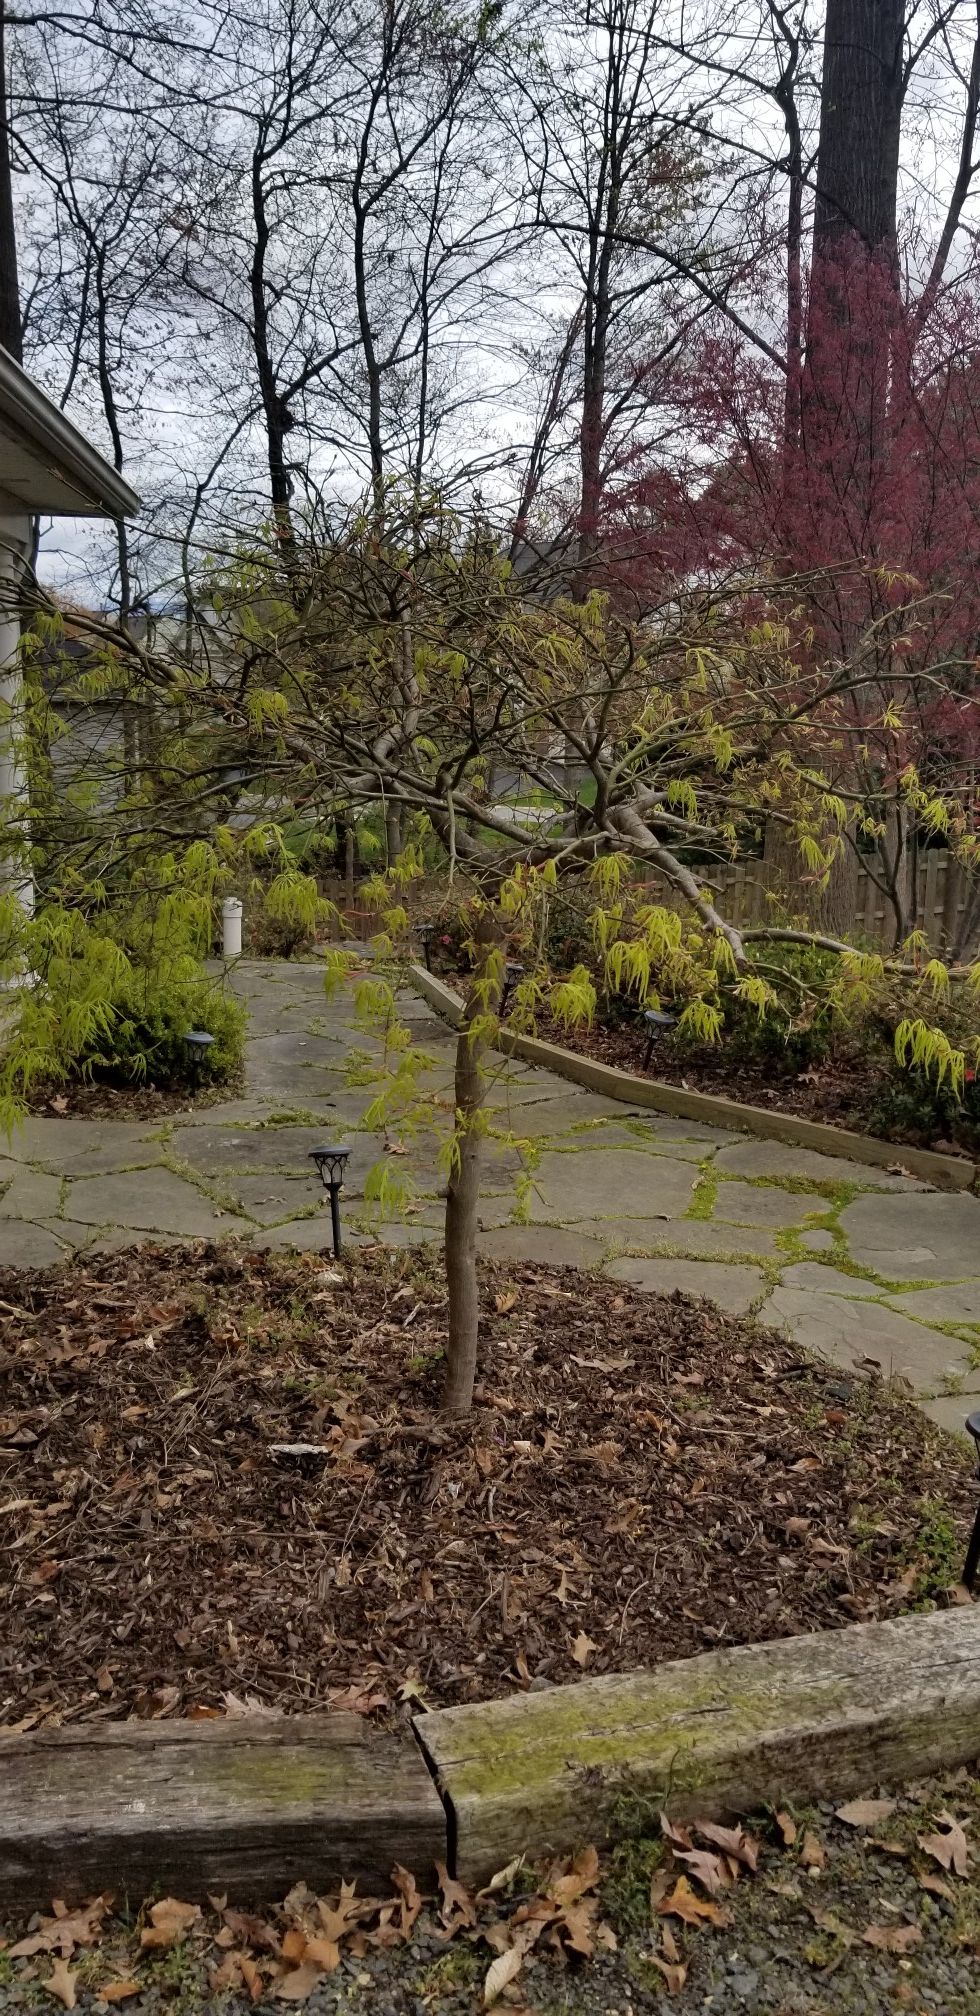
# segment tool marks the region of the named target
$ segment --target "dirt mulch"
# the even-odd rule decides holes
[[[150,1084],[123,1086],[95,1080],[58,1085],[50,1084],[33,1086],[25,1101],[27,1110],[32,1116],[124,1120],[152,1120],[221,1103],[233,1098],[244,1089],[244,1074],[233,1079],[192,1089],[187,1085],[169,1088],[159,1088]]]
[[[435,1259],[372,1249],[339,1271],[318,1257],[147,1247],[69,1264],[61,1273],[0,1275],[0,1512],[0,1725],[221,1710],[231,1695],[301,1712],[326,1703],[378,1714],[414,1698],[441,1705],[899,1612],[955,1583],[975,1504],[965,1456],[909,1403],[809,1364],[796,1348],[704,1304],[645,1296],[565,1271],[484,1269],[485,1371],[473,1419],[460,1425],[436,1420],[445,1320],[444,1283]],[[298,1442],[317,1445],[313,1456],[276,1452]]]

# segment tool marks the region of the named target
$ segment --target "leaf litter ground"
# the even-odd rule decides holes
[[[644,1296],[580,1274],[486,1266],[483,1372],[472,1420],[449,1425],[436,1418],[445,1330],[444,1285],[435,1258],[373,1249],[337,1269],[316,1256],[255,1254],[227,1246],[137,1250],[73,1262],[58,1274],[0,1276],[0,1510],[2,1514],[0,1722],[8,1731],[113,1717],[237,1713],[245,1703],[296,1713],[333,1705],[377,1716],[493,1696],[742,1643],[886,1616],[939,1599],[956,1580],[974,1507],[965,1455],[907,1402],[814,1365],[797,1348],[698,1302]]]
[[[140,2016],[303,2006],[313,2016],[422,2016],[429,2008],[461,2015],[490,2007],[530,2016],[625,2016],[666,2003],[681,2016],[704,2010],[732,2016],[877,2016],[883,2009],[918,2016],[976,2016],[980,1951],[980,1897],[976,1880],[980,1779],[963,1770],[887,1796],[771,1813],[745,1823],[679,1826],[651,1813],[642,1832],[600,1858],[592,1845],[549,1867],[513,1863],[475,1896],[439,1867],[437,1883],[418,1887],[410,1871],[395,1867],[386,1896],[360,1896],[352,1885],[320,1897],[300,1882],[278,1906],[246,1910],[225,1897],[212,1897],[202,1906],[173,1897],[151,1898],[134,1912],[103,1896],[73,1910],[56,1902],[0,1935],[0,2011],[124,2008]]]

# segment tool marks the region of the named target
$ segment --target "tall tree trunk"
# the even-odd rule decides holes
[[[825,26],[814,235],[814,255],[820,257],[857,235],[869,252],[883,254],[894,264],[896,244],[898,167],[903,97],[903,46],[906,0],[828,0]]]
[[[20,364],[23,359],[15,226],[13,208],[5,34],[6,0],[0,0],[0,345]]]
[[[444,1413],[460,1418],[471,1412],[479,1349],[479,1298],[476,1261],[484,1105],[488,1086],[484,1064],[488,1043],[473,1027],[487,1011],[487,980],[494,948],[485,936],[482,953],[465,1004],[456,1047],[454,1157],[448,1185],[445,1224],[445,1252],[448,1292],[448,1327],[447,1362],[442,1404]],[[495,992],[494,1009],[499,1002],[499,980]]]

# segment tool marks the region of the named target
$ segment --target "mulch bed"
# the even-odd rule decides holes
[[[165,1088],[144,1084],[122,1086],[97,1080],[60,1084],[42,1084],[32,1088],[25,1101],[27,1112],[36,1117],[65,1117],[114,1120],[152,1120],[221,1103],[235,1097],[244,1087],[244,1073],[234,1079],[193,1090],[187,1085]]]
[[[61,1273],[0,1275],[0,1535],[0,1723],[8,1728],[98,1718],[224,1711],[247,1699],[297,1712],[328,1704],[379,1714],[418,1698],[437,1706],[752,1641],[896,1614],[955,1581],[975,1504],[965,1456],[909,1403],[810,1364],[796,1347],[696,1302],[650,1297],[564,1271],[485,1267],[485,1369],[473,1418],[457,1425],[436,1418],[446,1309],[437,1258],[372,1249],[338,1270],[317,1257],[149,1247],[70,1263]],[[317,1444],[311,1457],[277,1453],[274,1444]]]
[[[606,1064],[670,1085],[859,1132],[870,1132],[896,1142],[974,1156],[977,1150],[975,1129],[967,1122],[964,1138],[941,1139],[925,1130],[885,1125],[875,1117],[875,1103],[891,1080],[885,1058],[877,1069],[875,1058],[858,1046],[850,1058],[843,1037],[836,1053],[811,1070],[777,1072],[772,1058],[757,1062],[727,1055],[723,1045],[696,1053],[667,1033],[657,1042],[648,1071],[642,1070],[647,1038],[638,1022],[567,1031],[544,1016],[539,1018],[534,1032],[543,1039]]]

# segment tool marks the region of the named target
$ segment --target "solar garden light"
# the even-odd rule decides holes
[[[975,1582],[980,1561],[980,1508],[978,1508],[963,1570],[962,1581],[966,1589],[971,1593]],[[968,1434],[973,1438],[978,1458],[978,1474],[980,1474],[980,1411],[968,1415],[965,1426]]]
[[[415,926],[416,934],[421,942],[426,969],[431,972],[431,942],[436,928],[432,922],[425,922]]]
[[[341,1255],[340,1193],[343,1186],[345,1166],[349,1159],[350,1149],[332,1146],[322,1146],[311,1151],[309,1159],[313,1160],[323,1185],[329,1192],[332,1227],[334,1256],[339,1259]]]
[[[216,1039],[213,1035],[203,1030],[193,1029],[186,1033],[183,1040],[186,1048],[190,1078],[194,1090],[198,1088],[205,1058]]]
[[[642,1019],[648,1034],[642,1068],[645,1072],[649,1067],[653,1051],[662,1031],[675,1025],[677,1018],[672,1013],[649,1009],[643,1012]]]
[[[504,975],[504,981],[499,1010],[501,1017],[505,1014],[509,994],[519,982],[525,973],[525,967],[521,962],[514,960],[509,960],[505,962]]]

